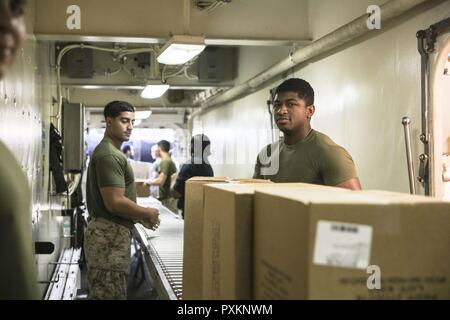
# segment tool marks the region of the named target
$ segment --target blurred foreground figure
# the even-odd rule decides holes
[[[0,299],[39,299],[38,287],[32,237],[31,214],[31,194],[27,179],[15,157],[2,141],[0,143],[0,200]],[[24,18],[25,0],[0,0],[0,79],[1,81],[13,64],[15,57],[25,39],[25,23]]]

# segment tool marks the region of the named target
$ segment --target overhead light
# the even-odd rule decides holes
[[[135,119],[138,120],[143,120],[149,117],[152,113],[152,111],[151,110],[148,110],[144,111],[136,111],[135,114]]]
[[[133,126],[135,127],[139,126],[142,122],[142,119],[136,119]]]
[[[195,57],[201,53],[205,49],[204,37],[200,36],[196,36],[174,35],[164,46],[157,57],[157,61],[162,64],[171,65],[176,65],[183,64],[187,62]]]
[[[148,84],[150,85],[146,85],[141,94],[141,97],[147,99],[159,98],[160,97],[169,89],[169,85],[167,84]]]

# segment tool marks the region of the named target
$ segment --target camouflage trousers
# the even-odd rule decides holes
[[[171,197],[170,198],[162,199],[161,202],[163,206],[164,206],[171,211],[176,214],[178,214],[177,201],[177,200]]]
[[[103,218],[92,218],[89,222],[85,232],[84,241],[84,248],[87,266],[89,290],[89,299],[116,299],[125,300],[127,297],[127,277],[129,273],[131,261],[130,257],[131,239],[131,233],[128,228]]]

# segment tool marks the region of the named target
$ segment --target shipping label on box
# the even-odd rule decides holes
[[[366,269],[370,263],[370,252],[372,240],[372,226],[366,225],[345,223],[330,221],[318,221],[317,227],[313,263],[319,265],[330,266],[361,269]]]

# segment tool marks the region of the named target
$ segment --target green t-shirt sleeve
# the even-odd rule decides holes
[[[358,177],[355,166],[354,162],[350,154],[343,148],[339,146],[334,146],[325,150],[321,158],[320,164],[322,177],[325,184],[331,186],[335,186],[350,179]]]
[[[159,171],[160,174],[163,173],[168,177],[171,176],[170,171],[170,161],[162,160],[160,164]]]
[[[104,187],[113,186],[125,188],[125,167],[117,157],[113,155],[107,155],[97,160],[96,167],[95,166],[98,187]]]

